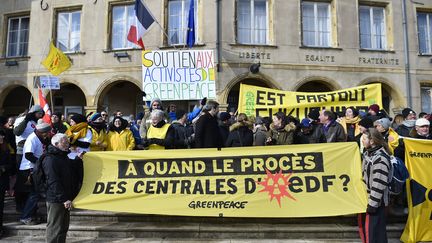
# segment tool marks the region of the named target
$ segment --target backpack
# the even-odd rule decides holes
[[[44,152],[36,162],[35,166],[33,169],[31,177],[32,177],[33,186],[36,192],[42,193],[46,192],[47,187],[46,182],[46,176],[43,169],[43,160],[45,159],[46,155]]]
[[[409,173],[404,163],[400,158],[393,156],[394,155],[389,156],[385,156],[389,158],[390,164],[389,183],[388,185],[389,191],[391,195],[397,195],[401,193],[402,192],[405,185],[405,181],[409,178]]]

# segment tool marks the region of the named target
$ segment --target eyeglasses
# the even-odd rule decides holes
[[[107,116],[107,114],[101,114],[101,116]]]

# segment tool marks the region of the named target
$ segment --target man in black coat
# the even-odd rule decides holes
[[[70,220],[70,211],[72,207],[72,201],[78,193],[81,184],[82,172],[82,154],[78,155],[81,157],[72,160],[68,158],[69,148],[69,141],[66,135],[58,132],[51,140],[52,145],[48,145],[48,150],[46,155],[42,162],[43,170],[46,177],[47,190],[46,193],[47,215],[46,242],[65,242]]]
[[[195,144],[197,148],[219,148],[223,147],[223,143],[218,124],[217,116],[219,112],[219,104],[215,101],[208,101],[204,109],[204,113],[198,120],[195,127]]]

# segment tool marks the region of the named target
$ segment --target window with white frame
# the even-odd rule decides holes
[[[360,18],[360,48],[365,49],[369,49],[382,50],[386,49],[386,29],[385,12],[385,8],[383,7],[364,6],[360,6],[359,12]]]
[[[432,54],[432,35],[432,13],[418,13],[417,16],[418,31],[419,49],[420,54]]]
[[[308,46],[327,47],[331,47],[331,22],[330,3],[322,2],[318,2],[302,1],[302,21],[303,41],[303,45]]]
[[[127,40],[127,36],[130,28],[132,24],[134,24],[136,18],[135,16],[134,5],[124,5],[120,6],[114,6],[112,9],[112,14],[111,37],[111,49],[117,49],[134,48],[135,44]]]
[[[8,25],[7,44],[6,57],[20,57],[27,56],[28,50],[29,28],[29,16],[23,16],[19,17],[12,17],[8,19]]]
[[[421,89],[421,111],[428,113],[432,113],[432,87],[430,86],[422,86]]]
[[[57,16],[57,31],[56,46],[64,52],[75,52],[80,50],[80,37],[81,9],[76,11],[68,12],[59,12]]]
[[[269,36],[268,5],[268,0],[237,0],[237,42],[241,44],[268,44],[269,40]]]
[[[185,45],[186,43],[188,23],[189,16],[190,0],[169,0],[168,3],[168,45]],[[197,13],[198,5],[197,7],[198,0],[194,0],[195,20],[195,38],[197,41],[197,24],[198,22],[197,17]]]

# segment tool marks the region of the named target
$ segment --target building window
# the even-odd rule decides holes
[[[418,13],[417,17],[418,29],[419,49],[420,54],[432,54],[432,43],[431,39],[432,31],[432,22],[431,24],[432,18],[432,13]]]
[[[80,30],[81,14],[81,10],[76,11],[68,12],[62,12],[58,13],[57,26],[57,31],[56,46],[64,52],[76,52],[80,50]]]
[[[7,57],[18,57],[27,56],[28,50],[29,28],[29,16],[24,16],[18,17],[9,18],[8,23],[7,47],[6,54]]]
[[[303,1],[302,4],[302,19],[303,41],[303,45],[308,46],[327,47],[331,47],[331,24],[330,3],[320,2],[313,2]]]
[[[268,44],[268,34],[269,30],[268,23],[268,0],[238,0],[237,5],[237,42],[243,44]]]
[[[385,7],[360,6],[360,47],[363,49],[369,49],[382,50],[386,49],[386,34],[385,11]]]
[[[169,0],[168,5],[168,45],[186,45],[187,31],[190,4],[190,0]],[[195,12],[195,39],[197,39],[197,4],[198,0],[194,0]]]
[[[136,18],[134,10],[134,5],[124,5],[122,6],[114,6],[112,10],[112,23],[111,34],[112,32],[111,39],[111,48],[115,49],[134,48],[135,44],[127,40],[127,36],[130,28],[132,24],[134,24]]]
[[[424,112],[428,113],[432,113],[432,87],[423,86],[422,88],[421,86],[421,111]]]

